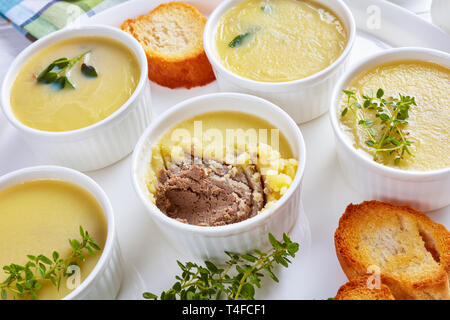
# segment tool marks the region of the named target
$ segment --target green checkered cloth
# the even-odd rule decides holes
[[[38,39],[50,33],[65,27],[69,24],[74,23],[83,16],[91,16],[104,10],[127,0],[0,0],[0,15],[7,19],[18,29],[32,39]]]

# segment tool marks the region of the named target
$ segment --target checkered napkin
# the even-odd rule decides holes
[[[52,32],[60,29],[82,17],[84,15],[91,16],[104,10],[127,0],[0,0],[0,15],[7,19],[23,33],[32,39],[40,38]]]

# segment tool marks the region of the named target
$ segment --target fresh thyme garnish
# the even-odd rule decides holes
[[[283,233],[283,242],[277,241],[272,234],[269,234],[269,239],[273,249],[268,253],[264,253],[258,250],[254,250],[252,254],[238,254],[229,252],[225,252],[229,257],[224,270],[218,267],[210,261],[205,261],[206,268],[188,261],[185,265],[177,260],[178,265],[182,271],[181,276],[176,276],[177,282],[168,290],[161,293],[160,300],[198,300],[221,299],[235,300],[239,299],[248,300],[253,300],[255,293],[255,287],[260,288],[261,284],[261,278],[266,274],[270,276],[275,282],[279,281],[273,272],[274,265],[279,264],[287,268],[291,262],[287,257],[294,257],[299,248],[299,244],[291,241],[287,235]],[[158,297],[154,294],[147,292],[142,295],[146,299],[157,299]],[[232,271],[235,275],[234,276],[230,275]]]
[[[41,72],[37,78],[37,82],[47,84],[54,83],[59,84],[62,90],[64,87],[75,88],[71,82],[68,76],[69,71],[86,55],[92,51],[87,51],[80,55],[71,59],[65,58],[60,58],[54,61]],[[81,72],[87,76],[93,77],[97,77],[97,73],[94,67],[88,65],[83,63],[81,67]]]
[[[410,147],[413,142],[407,139],[407,134],[403,129],[408,124],[407,120],[409,117],[409,110],[411,106],[416,106],[415,98],[399,94],[399,98],[389,97],[383,98],[385,92],[381,88],[377,90],[376,95],[372,93],[362,95],[363,103],[360,104],[354,92],[346,90],[342,90],[347,97],[347,104],[341,114],[342,118],[346,115],[349,109],[357,120],[359,125],[363,127],[366,133],[368,138],[365,143],[372,151],[375,160],[377,162],[379,154],[383,154],[394,159],[394,163],[398,165],[405,155],[413,156]],[[379,121],[381,126],[378,132],[375,128],[375,121],[370,119],[365,119],[362,112],[357,109],[371,111]]]
[[[68,267],[75,265],[86,260],[85,251],[91,256],[95,256],[96,250],[100,250],[100,248],[88,233],[80,226],[79,230],[80,232],[81,240],[73,239],[69,239],[69,243],[72,250],[71,256],[67,259],[61,258],[59,253],[54,251],[51,259],[42,254],[37,256],[31,255],[27,255],[29,261],[24,265],[11,264],[3,267],[3,269],[8,276],[8,278],[0,284],[0,294],[2,300],[6,300],[8,296],[8,291],[16,295],[20,298],[29,298],[36,299],[38,291],[42,288],[42,281],[50,281],[56,288],[60,288],[61,281],[63,276],[71,276],[73,273],[68,272]]]

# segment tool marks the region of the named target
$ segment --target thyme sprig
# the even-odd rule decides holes
[[[266,253],[256,250],[248,254],[238,254],[229,252],[225,252],[229,258],[225,268],[220,268],[210,261],[205,261],[205,267],[199,265],[191,262],[183,263],[176,261],[182,272],[180,276],[176,276],[176,281],[172,288],[162,292],[160,296],[160,300],[198,300],[221,299],[236,300],[240,299],[247,300],[254,300],[255,288],[261,288],[261,280],[265,274],[276,282],[279,281],[273,271],[273,267],[278,264],[287,267],[291,262],[288,257],[294,257],[299,248],[299,244],[291,241],[287,234],[283,234],[283,242],[276,240],[274,236],[269,233],[269,238],[272,248],[270,252]],[[142,295],[146,299],[158,299],[157,295],[147,292]]]
[[[92,51],[90,50],[80,55],[75,57],[71,59],[65,58],[60,58],[54,61],[41,72],[37,78],[37,82],[47,84],[55,83],[60,85],[61,89],[67,87],[71,88],[75,88],[69,78],[69,73],[72,68],[82,59]],[[97,73],[94,67],[83,63],[81,66],[81,72],[85,75],[89,77],[97,77]]]
[[[54,251],[51,259],[42,254],[37,256],[31,255],[27,255],[28,261],[25,265],[11,264],[3,267],[4,272],[8,275],[7,279],[0,283],[0,295],[2,300],[8,299],[8,292],[15,294],[13,297],[37,299],[37,294],[42,287],[43,281],[48,281],[58,289],[60,288],[61,281],[63,277],[71,276],[74,272],[68,270],[69,266],[77,265],[86,260],[86,252],[93,257],[100,248],[87,231],[85,231],[80,225],[79,229],[81,240],[73,239],[68,240],[70,246],[72,250],[70,257],[66,259],[61,258],[59,253]]]
[[[411,106],[417,106],[414,97],[406,96],[399,94],[399,98],[391,97],[384,98],[384,90],[379,88],[374,96],[373,92],[362,95],[363,100],[361,105],[354,91],[344,90],[343,91],[347,98],[346,106],[340,115],[344,117],[349,110],[357,120],[359,125],[364,129],[368,138],[364,143],[371,149],[375,161],[379,160],[379,154],[383,154],[394,159],[396,166],[406,155],[413,156],[410,147],[413,142],[407,139],[407,135],[404,131],[405,126],[408,124],[409,110]],[[375,122],[374,120],[364,118],[364,113],[359,111],[363,109],[373,112],[381,125],[381,130],[377,131],[374,126]]]

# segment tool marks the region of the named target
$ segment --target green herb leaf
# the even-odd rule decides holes
[[[351,91],[347,90],[343,90],[344,94],[348,95],[346,96],[351,96],[355,95],[355,93]]]
[[[379,97],[379,100],[382,96],[383,98],[384,93],[383,89],[380,88],[380,90],[379,88],[376,95],[378,99]]]
[[[54,72],[48,72],[39,77],[41,78],[37,80],[42,83],[46,83],[49,84],[57,80],[58,78],[58,74]]]
[[[53,263],[50,259],[43,255],[39,255],[38,258],[38,259],[46,264],[51,265]]]
[[[62,58],[55,60],[53,63],[53,65],[61,69],[65,68],[70,62],[70,60],[66,58]]]
[[[55,67],[54,63],[51,63],[50,65],[41,72],[37,78],[37,81],[40,82],[45,82],[44,79],[49,72]]]
[[[342,118],[343,117],[347,114],[348,110],[348,107],[344,108],[344,109],[341,114]]]
[[[385,113],[381,113],[380,115],[379,113],[379,116],[382,122],[386,122],[389,121],[390,117],[390,116]]]
[[[146,292],[144,293],[143,294],[143,298],[145,299],[156,300],[158,297],[155,295],[151,293],[147,292]]]
[[[251,35],[251,32],[247,32],[243,34],[241,34],[237,36],[229,43],[229,47],[234,48],[238,47],[242,45],[243,41]]]
[[[355,103],[354,101],[353,106],[359,109],[363,108],[362,107],[360,103],[356,102]]]
[[[369,146],[372,147],[375,145],[375,142],[372,140],[368,140],[364,142]]]
[[[205,261],[205,264],[208,269],[212,272],[217,272],[218,268],[211,262],[209,261]]]
[[[372,120],[359,120],[358,124],[363,126],[367,128],[371,127],[374,123],[374,121]]]
[[[245,283],[242,287],[240,293],[243,298],[247,300],[252,300],[254,299],[255,291],[254,286],[249,283]]]
[[[295,254],[298,252],[299,248],[299,244],[297,243],[288,243],[287,245],[287,249],[289,253],[292,257],[295,257]]]
[[[242,258],[245,260],[250,261],[248,262],[253,262],[257,261],[257,258],[249,254],[245,254],[241,256],[243,257]]]
[[[81,67],[81,70],[84,75],[90,77],[97,77],[98,75],[96,69],[92,66],[88,65],[84,63],[83,63]]]
[[[68,76],[67,78],[66,76],[62,78],[64,82],[64,87],[68,87],[74,89],[75,87],[68,78]]]

